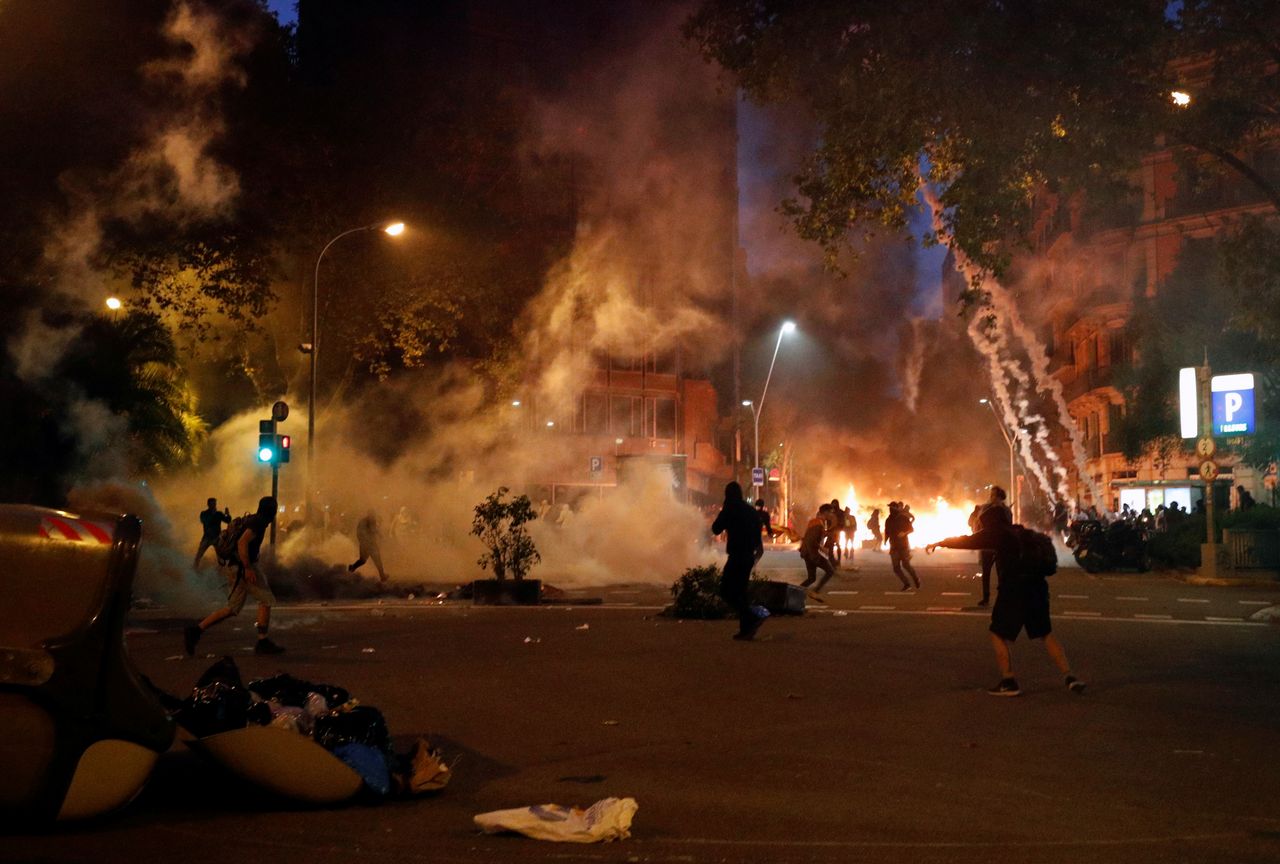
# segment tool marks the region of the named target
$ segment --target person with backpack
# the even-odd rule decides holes
[[[258,654],[272,655],[283,653],[284,649],[268,638],[271,606],[276,602],[264,575],[256,567],[261,545],[276,517],[278,506],[275,498],[267,496],[260,500],[256,513],[251,516],[236,518],[220,536],[216,547],[221,561],[226,556],[236,568],[235,576],[228,575],[229,583],[228,599],[226,605],[215,611],[199,622],[186,627],[184,631],[184,645],[187,655],[192,655],[204,631],[224,620],[238,614],[250,594],[258,601],[258,613],[256,621],[257,639],[254,650]],[[228,548],[234,543],[234,553]]]
[[[825,551],[827,547],[825,538],[829,529],[829,504],[822,504],[816,515],[809,520],[799,546],[799,553],[806,566],[807,577],[801,584],[802,589],[813,586],[819,570],[823,570],[823,575],[814,588],[810,596],[815,597],[834,574],[834,566]]]
[[[726,484],[723,506],[711,526],[711,535],[727,534],[726,547],[728,557],[722,572],[720,593],[726,604],[739,616],[739,631],[732,638],[741,641],[751,641],[769,614],[763,607],[752,607],[749,602],[748,587],[750,574],[763,548],[760,520],[754,508],[744,499],[741,485],[735,481]]]
[[[928,545],[925,551],[931,554],[937,547],[994,551],[997,576],[997,597],[993,607],[989,631],[1001,677],[998,683],[986,691],[992,696],[1019,696],[1021,691],[1012,670],[1011,646],[1024,628],[1031,640],[1042,640],[1051,659],[1063,675],[1066,687],[1073,694],[1083,694],[1086,684],[1073,675],[1064,648],[1052,632],[1047,577],[1056,572],[1056,552],[1050,538],[1043,534],[1002,519],[993,519],[971,535],[948,538]]]
[[[200,512],[199,517],[202,527],[202,536],[193,563],[193,568],[198,570],[202,557],[209,548],[215,545],[221,532],[222,523],[231,523],[231,518],[229,510],[219,511],[216,506],[217,502],[216,498],[208,498],[207,503],[207,509]]]

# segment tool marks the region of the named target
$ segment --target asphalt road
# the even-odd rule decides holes
[[[1052,578],[1055,628],[1089,691],[1071,696],[1039,646],[1018,641],[1014,661],[1025,696],[998,700],[981,692],[996,679],[970,555],[919,559],[923,590],[902,594],[880,555],[832,581],[827,606],[802,617],[774,618],[754,644],[731,641],[731,622],[679,622],[654,615],[666,598],[660,586],[616,585],[583,591],[604,604],[492,609],[422,601],[294,606],[278,609],[275,636],[289,651],[277,659],[251,655],[252,623],[246,616],[208,634],[196,660],[181,658],[179,625],[160,609],[138,614],[129,648],[141,669],[170,691],[183,692],[218,653],[233,653],[248,678],[283,671],[341,685],[384,711],[398,740],[427,734],[456,761],[454,784],[433,798],[321,810],[300,809],[248,789],[178,746],[164,758],[143,795],[122,814],[57,833],[4,838],[0,855],[4,861],[346,861],[939,862],[1019,861],[1272,862],[1280,859],[1280,781],[1274,767],[1280,697],[1280,629],[1268,622],[1280,601],[1278,588],[1208,588],[1157,575],[1092,577],[1067,569]],[[614,794],[639,801],[632,838],[612,845],[573,846],[476,834],[470,818],[481,811],[538,803],[587,804]],[[795,553],[776,552],[765,568],[796,582]]]

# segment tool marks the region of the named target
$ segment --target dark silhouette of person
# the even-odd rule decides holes
[[[202,534],[193,563],[193,569],[198,569],[202,558],[208,548],[215,545],[222,529],[222,524],[231,522],[229,510],[217,511],[217,498],[208,498],[207,503],[207,509],[200,512],[199,517],[202,527]]]
[[[372,559],[379,574],[380,581],[385,582],[387,578],[382,562],[380,547],[380,531],[378,526],[376,513],[370,511],[357,523],[356,530],[357,540],[359,548],[358,559],[347,567],[349,572],[353,572],[365,564],[367,560]]]
[[[259,654],[279,654],[285,651],[268,637],[271,609],[275,600],[264,574],[255,567],[262,543],[276,517],[278,506],[275,498],[268,496],[261,498],[256,514],[248,518],[238,539],[234,575],[229,577],[228,602],[198,623],[187,626],[184,632],[184,646],[188,655],[194,654],[194,650],[204,631],[226,619],[237,615],[250,594],[258,601],[258,613],[256,621],[257,639],[254,650]]]
[[[913,519],[900,501],[890,502],[888,516],[885,521],[884,529],[889,545],[889,553],[894,572],[900,580],[904,591],[914,586],[917,590],[920,586],[919,577],[910,562],[911,554],[909,534],[913,532]],[[906,574],[910,574],[911,580],[909,583]]]
[[[732,637],[737,640],[747,641],[752,640],[769,613],[761,608],[752,608],[748,596],[748,585],[750,574],[759,555],[763,553],[760,519],[755,510],[745,501],[740,483],[730,481],[725,488],[723,506],[711,526],[712,535],[726,534],[727,559],[721,576],[720,595],[739,618],[739,631]]]
[[[879,508],[874,508],[867,524],[868,529],[872,534],[875,549],[879,549],[883,546],[884,540],[881,531],[881,512]]]
[[[994,526],[996,522],[1012,524],[1012,515],[1006,503],[1007,493],[999,486],[992,486],[988,502],[979,509],[976,520],[970,522],[970,531],[974,532]],[[982,595],[979,606],[987,606],[990,601],[990,579],[992,568],[995,562],[995,551],[983,548],[980,552]]]
[[[936,547],[994,551],[998,576],[997,597],[993,607],[989,630],[1001,677],[999,683],[986,691],[993,696],[1019,696],[1021,691],[1012,671],[1011,645],[1025,627],[1029,639],[1042,641],[1051,659],[1064,676],[1064,682],[1069,691],[1078,695],[1085,690],[1085,683],[1073,675],[1064,649],[1052,632],[1049,589],[1045,577],[1024,567],[1023,544],[1010,521],[991,519],[990,525],[968,536],[952,537],[927,546],[925,552],[932,553]]]
[[[829,504],[822,504],[816,515],[809,520],[799,547],[799,553],[806,565],[807,577],[801,584],[805,589],[814,584],[818,570],[822,570],[824,574],[813,590],[814,594],[818,594],[834,574],[834,567],[825,550],[827,549],[826,537],[830,529]]]

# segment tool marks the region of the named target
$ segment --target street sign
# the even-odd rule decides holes
[[[1215,376],[1211,379],[1212,414],[1213,434],[1222,435],[1245,435],[1254,433],[1254,376],[1250,373]]]
[[[1219,469],[1217,463],[1210,459],[1203,460],[1199,467],[1199,472],[1202,479],[1206,481],[1213,481],[1218,477]]]
[[[597,477],[603,472],[603,458],[599,456],[592,456],[589,461],[590,467],[590,472],[593,477]]]
[[[771,468],[769,471],[768,478],[769,482],[780,482],[781,477],[779,469],[775,468]]]
[[[1214,441],[1211,437],[1206,436],[1199,439],[1196,445],[1196,451],[1197,455],[1204,459],[1208,459],[1214,455],[1216,451],[1216,445]]]
[[[276,401],[272,407],[272,418],[278,422],[282,422],[287,419],[289,412],[289,407],[287,403],[283,401]]]
[[[752,467],[752,486],[762,486],[765,482],[765,470],[761,467]]]

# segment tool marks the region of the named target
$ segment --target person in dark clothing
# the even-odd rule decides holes
[[[1237,485],[1236,489],[1237,493],[1237,505],[1239,510],[1249,510],[1256,506],[1256,501],[1250,492],[1242,485]]]
[[[828,527],[825,542],[825,548],[827,556],[835,568],[839,568],[841,560],[840,534],[844,529],[844,515],[837,498],[830,502],[827,512],[827,521]]]
[[[275,519],[278,506],[275,498],[268,496],[261,499],[256,513],[249,518],[237,541],[236,570],[234,577],[229,576],[229,591],[227,604],[198,623],[187,626],[184,632],[184,646],[188,655],[193,655],[196,646],[204,631],[226,619],[238,615],[250,593],[259,602],[256,624],[258,636],[254,651],[259,654],[279,654],[285,651],[268,637],[271,607],[276,602],[264,575],[255,567],[263,540]]]
[[[726,534],[727,560],[722,573],[720,592],[727,605],[739,616],[739,631],[732,638],[744,641],[752,640],[769,613],[761,607],[751,607],[748,597],[748,581],[756,560],[763,551],[760,520],[755,510],[744,499],[741,486],[735,481],[726,485],[723,507],[711,526],[712,535]]]
[[[755,508],[761,526],[762,538],[772,541],[773,537],[773,532],[771,516],[769,510],[766,508],[764,498],[756,499]]]
[[[356,531],[359,550],[358,559],[348,566],[348,571],[354,573],[357,569],[365,564],[367,560],[372,559],[379,574],[380,581],[384,582],[388,579],[383,566],[380,547],[380,532],[375,511],[370,511],[357,524]]]
[[[874,508],[867,524],[868,529],[872,534],[875,549],[880,549],[883,545],[884,540],[881,531],[881,512],[879,508]]]
[[[911,556],[909,534],[913,532],[912,519],[905,510],[903,503],[894,501],[890,503],[888,516],[885,521],[884,531],[889,544],[889,553],[894,572],[901,581],[903,592],[914,586],[917,590],[920,586],[919,577],[910,562]],[[906,574],[910,574],[911,582],[908,582]]]
[[[970,528],[972,533],[987,527],[992,527],[996,521],[1002,521],[1007,524],[1012,524],[1012,515],[1006,503],[1006,492],[1000,486],[992,486],[988,502],[979,509],[976,520],[971,519]],[[982,597],[978,605],[984,607],[990,603],[990,578],[996,555],[993,550],[980,550]]]
[[[202,535],[193,563],[193,569],[198,569],[202,558],[208,548],[215,544],[221,532],[221,526],[225,523],[230,523],[231,519],[229,509],[224,511],[218,511],[216,505],[218,501],[214,498],[208,498],[207,503],[207,509],[200,512],[199,517],[202,527]]]
[[[1029,571],[1022,566],[1022,543],[1010,522],[1000,518],[993,519],[972,535],[949,538],[927,546],[926,551],[931,554],[937,547],[994,551],[998,580],[996,601],[993,608],[989,630],[1001,677],[999,683],[986,692],[996,696],[1018,696],[1021,692],[1012,670],[1011,646],[1024,627],[1029,638],[1042,640],[1050,657],[1065,678],[1065,684],[1072,693],[1083,694],[1086,684],[1073,675],[1064,649],[1052,632],[1048,584],[1044,577]]]
[[[825,539],[828,529],[828,519],[827,514],[829,505],[824,504],[808,523],[799,547],[799,553],[807,568],[807,577],[800,586],[806,588],[814,584],[818,569],[825,573],[814,589],[814,594],[820,592],[827,582],[834,574],[834,567],[824,551],[826,547]]]

